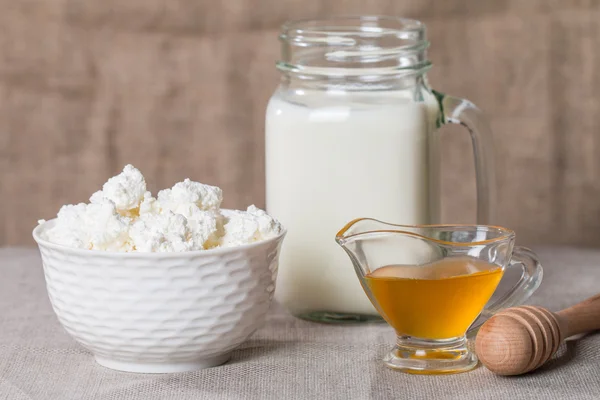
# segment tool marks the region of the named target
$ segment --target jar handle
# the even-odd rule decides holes
[[[458,98],[435,91],[433,92],[439,103],[443,119],[442,123],[449,123],[458,124],[466,127],[470,134],[473,147],[476,179],[477,201],[477,224],[489,225],[493,219],[495,192],[494,152],[492,132],[480,109],[468,100]]]

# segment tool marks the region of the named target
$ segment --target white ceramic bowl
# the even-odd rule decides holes
[[[48,293],[53,308],[61,324],[74,339],[93,353],[97,362],[106,367],[124,371],[150,373],[180,372],[220,365],[228,360],[230,353],[262,325],[274,293],[279,251],[286,232],[272,239],[236,247],[175,253],[116,253],[72,248],[52,243],[40,238],[40,232],[53,224],[52,219],[35,228],[32,235],[40,247]]]

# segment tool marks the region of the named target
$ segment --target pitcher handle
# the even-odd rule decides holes
[[[439,103],[443,117],[443,123],[450,123],[462,125],[469,131],[473,147],[476,179],[477,201],[477,224],[489,225],[493,218],[495,194],[495,179],[494,160],[493,137],[488,123],[479,109],[470,101],[443,94],[434,90],[433,92]]]
[[[530,297],[540,285],[543,277],[543,269],[536,254],[529,249],[524,247],[518,246],[514,248],[512,258],[507,268],[515,268],[520,266],[522,270],[521,276],[515,285],[500,298],[494,302],[486,306],[478,318],[467,332],[468,337],[474,335],[482,324],[490,317],[499,311],[505,308],[520,305]]]

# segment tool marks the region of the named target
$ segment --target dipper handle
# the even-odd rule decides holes
[[[583,333],[600,329],[600,293],[573,306],[555,313],[558,317],[561,327],[561,332],[564,338]]]

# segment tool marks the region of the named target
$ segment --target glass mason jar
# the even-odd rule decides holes
[[[366,217],[407,225],[440,223],[439,162],[439,127],[448,122],[465,126],[470,133],[473,145],[477,185],[477,224],[488,224],[491,218],[493,181],[491,134],[478,109],[469,101],[445,95],[430,88],[425,75],[431,66],[427,56],[428,43],[424,24],[418,21],[398,18],[366,16],[291,22],[284,25],[280,36],[282,55],[276,66],[282,74],[280,84],[270,100],[266,114],[266,199],[268,212],[279,220],[288,230],[281,256],[275,296],[292,314],[302,318],[325,322],[354,322],[380,318],[365,294],[342,249],[335,242],[336,232],[350,220]]]

